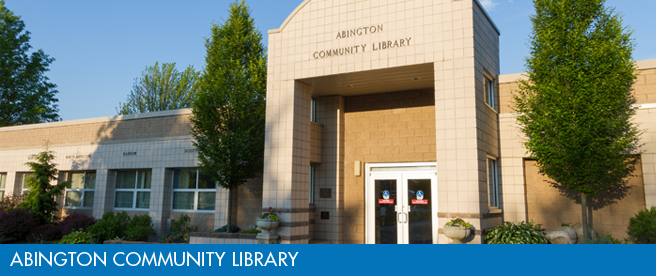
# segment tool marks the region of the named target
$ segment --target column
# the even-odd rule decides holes
[[[263,201],[262,206],[264,210],[271,207],[282,212],[280,216],[280,224],[276,232],[281,238],[281,243],[287,244],[298,243],[307,243],[309,238],[309,223],[308,218],[309,204],[308,200],[310,153],[311,120],[310,115],[311,93],[311,86],[292,80],[290,81],[282,81],[279,89],[269,89],[267,96],[267,108],[265,141],[266,145],[265,151],[263,183]]]
[[[343,211],[344,204],[344,98],[340,96],[326,97],[317,99],[317,110],[316,114],[317,122],[323,124],[322,143],[322,163],[315,167],[315,202],[316,210],[314,215],[316,227],[314,237],[320,240],[327,240],[334,244],[343,243],[344,239],[343,232],[344,215]],[[330,189],[330,197],[319,197],[321,189]],[[328,218],[320,216],[322,212],[328,212]],[[364,223],[360,221],[353,221],[353,224]]]
[[[97,169],[96,172],[96,184],[94,198],[93,215],[96,219],[100,219],[107,212],[113,210],[114,196],[115,179],[116,173],[105,169]]]
[[[171,186],[174,171],[163,168],[152,168],[151,190],[150,199],[149,215],[153,220],[154,227],[158,237],[170,231],[171,230],[167,228],[168,224],[167,222],[170,216],[172,191]]]

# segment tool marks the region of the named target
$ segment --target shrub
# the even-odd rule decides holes
[[[88,244],[92,242],[93,237],[91,233],[85,232],[76,231],[63,237],[60,241],[59,244]]]
[[[632,218],[630,220],[627,233],[630,236],[635,239],[635,243],[642,244],[656,244],[656,207],[652,207],[648,210],[646,209],[639,212]]]
[[[256,228],[250,228],[252,229],[245,230],[240,233],[249,234],[257,234],[261,233],[261,230]]]
[[[532,221],[528,223],[522,222],[518,224],[507,222],[488,231],[485,237],[487,244],[547,244],[548,240],[541,235],[541,224],[534,225]]]
[[[59,228],[54,225],[50,224],[44,224],[33,229],[31,233],[28,237],[28,240],[40,243],[44,243],[46,241],[50,241],[59,239],[63,236]]]
[[[223,226],[214,230],[213,232],[219,233],[223,233],[227,232],[227,224]],[[231,226],[231,233],[238,233],[241,229],[237,226],[233,224]]]
[[[188,242],[189,240],[189,233],[175,232],[171,232],[166,234],[161,237],[161,242],[164,243],[181,243]]]
[[[59,230],[61,231],[62,235],[67,235],[75,231],[79,231],[84,232],[86,231],[88,227],[96,223],[98,221],[94,217],[90,216],[80,213],[71,213],[66,216],[58,225]]]
[[[36,225],[36,223],[33,214],[26,210],[22,209],[11,209],[13,210],[4,211],[0,210],[0,243],[7,243],[9,242],[25,240],[28,235]]]
[[[27,194],[21,194],[11,193],[13,194],[9,194],[4,197],[0,198],[0,210],[4,210],[7,211],[12,209],[16,209],[20,203],[24,202],[23,201],[27,196]]]
[[[98,243],[102,243],[106,240],[112,239],[116,237],[124,237],[127,235],[125,233],[130,222],[130,218],[126,211],[115,213],[110,211],[104,214],[102,218],[97,222],[87,228],[87,232],[92,235],[93,239]]]
[[[581,244],[615,244],[615,243],[611,238],[607,237],[601,237],[603,238],[598,238],[593,240],[589,239],[586,239],[585,241],[578,243]]]
[[[152,225],[152,221],[151,217],[146,214],[140,216],[136,215],[131,219],[128,225],[126,232],[125,231],[128,240],[133,241],[147,241],[150,236],[156,235],[156,231],[154,229]]]
[[[190,224],[191,220],[189,216],[182,214],[179,219],[175,221],[172,227],[171,232],[179,232],[184,233],[195,232],[199,229],[198,228],[197,226],[191,226]]]

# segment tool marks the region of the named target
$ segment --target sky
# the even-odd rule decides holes
[[[135,80],[147,66],[152,66],[156,63],[176,63],[176,67],[180,72],[190,65],[200,71],[205,65],[205,40],[209,35],[212,24],[221,24],[228,16],[228,6],[234,0],[202,0],[184,1],[162,0],[124,0],[102,1],[76,0],[57,1],[47,0],[6,0],[6,7],[22,17],[31,36],[30,44],[35,49],[41,49],[56,60],[49,66],[50,71],[46,75],[58,86],[59,114],[63,120],[72,120],[116,115],[119,102],[125,102]],[[501,74],[524,73],[524,60],[529,54],[528,41],[531,30],[530,16],[534,11],[531,0],[479,0],[501,32],[500,40]],[[609,0],[605,3],[623,15],[625,25],[634,31],[633,37],[637,44],[634,54],[634,60],[656,59],[656,35],[652,14],[656,7],[656,0]],[[257,27],[263,34],[264,46],[268,45],[267,30],[278,28],[287,17],[303,0],[247,0]]]

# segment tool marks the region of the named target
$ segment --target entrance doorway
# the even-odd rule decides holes
[[[437,188],[436,163],[391,163],[387,164],[366,164],[365,210],[366,214],[365,237],[367,243],[372,244],[430,244],[437,243]]]

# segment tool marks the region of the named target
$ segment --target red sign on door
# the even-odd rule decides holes
[[[421,200],[413,199],[412,202],[413,205],[426,205],[428,204],[428,200]]]
[[[381,204],[394,204],[394,199],[379,199],[378,203]]]

